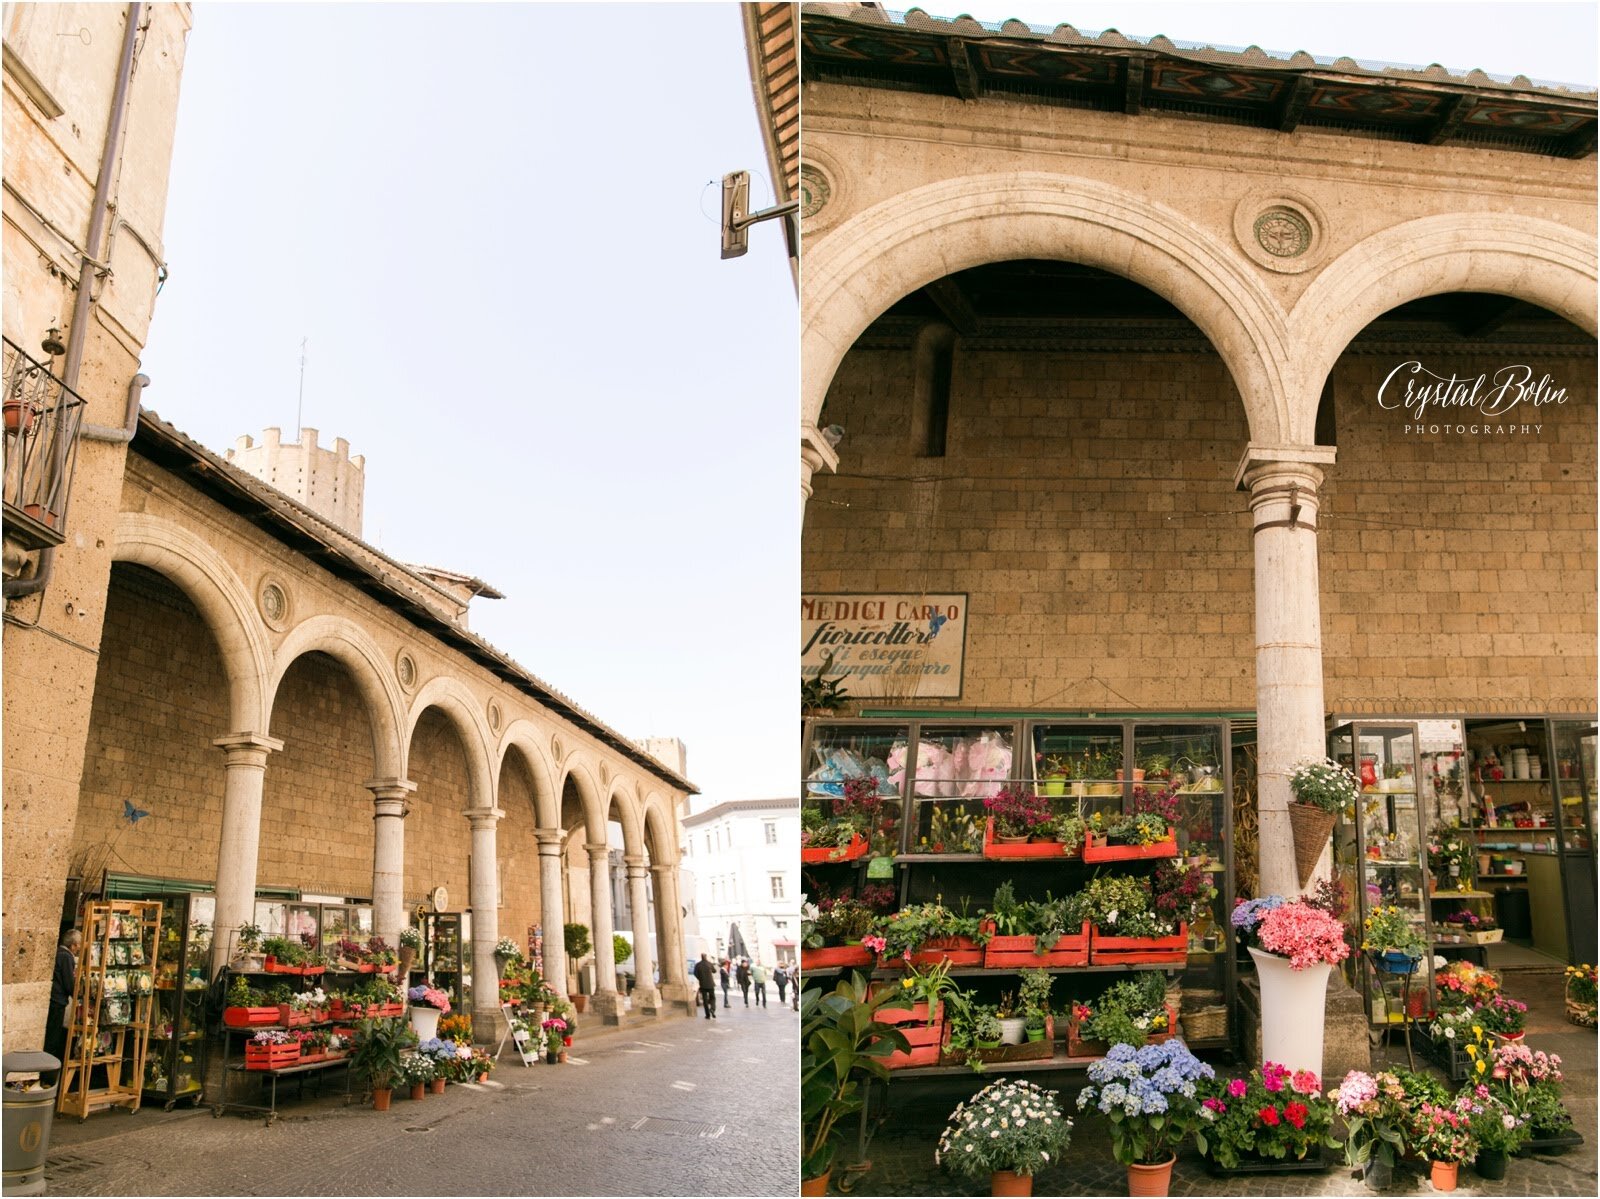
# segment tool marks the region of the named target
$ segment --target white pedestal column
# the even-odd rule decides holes
[[[498,908],[497,823],[506,814],[499,808],[470,810],[466,814],[471,826],[470,894],[472,914],[473,1039],[480,1044],[496,1044],[504,1030],[505,1020],[499,1005],[499,980],[495,949],[498,939]]]
[[[416,789],[415,783],[405,779],[372,779],[363,785],[374,795],[374,837],[372,894],[374,911],[374,933],[393,948],[398,948],[400,931],[408,925],[404,904],[404,822],[409,810],[409,797]]]
[[[647,870],[643,856],[630,856],[625,858],[633,934],[635,978],[634,1001],[640,1008],[654,1012],[661,1007],[661,996],[655,980],[655,956],[651,942],[654,922],[651,918],[646,884]]]
[[[1293,896],[1300,892],[1287,809],[1291,796],[1287,777],[1298,762],[1326,757],[1317,539],[1318,490],[1324,478],[1320,466],[1333,462],[1332,447],[1260,447],[1252,445],[1242,461],[1235,481],[1249,490],[1253,522],[1255,573],[1255,625],[1258,729],[1259,893]],[[1327,876],[1329,859],[1326,849],[1314,879]]]
[[[227,964],[237,942],[237,930],[241,925],[254,922],[261,814],[265,767],[268,755],[283,748],[284,741],[257,733],[241,732],[214,739],[213,744],[225,752],[225,785],[216,879],[211,970],[213,976]]]
[[[560,829],[538,829],[536,833],[539,849],[540,893],[540,920],[543,931],[543,971],[546,984],[554,991],[564,997],[568,994],[567,967],[564,940],[565,917],[561,851],[563,835]]]
[[[594,1009],[613,1023],[621,1012],[615,984],[616,971],[612,941],[614,928],[611,911],[611,895],[609,865],[609,847],[604,844],[586,843],[590,862],[592,938],[596,972],[596,993],[592,998]]]

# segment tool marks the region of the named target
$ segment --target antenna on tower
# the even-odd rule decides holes
[[[297,406],[297,416],[295,442],[299,442],[301,438],[301,433],[303,409],[304,379],[305,375],[307,338],[303,337],[301,349],[299,391]]]

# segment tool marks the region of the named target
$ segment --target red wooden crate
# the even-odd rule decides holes
[[[1035,952],[1036,937],[1032,936],[992,936],[984,950],[984,967],[988,969],[1006,969],[1081,966],[1089,964],[1090,944],[1090,925],[1085,921],[1080,934],[1068,934],[1058,939],[1051,950],[1041,955]]]
[[[1175,832],[1169,830],[1167,837],[1161,841],[1145,846],[1107,845],[1104,834],[1087,833],[1082,855],[1086,863],[1167,858],[1177,856],[1177,846]]]
[[[227,1027],[246,1027],[277,1024],[280,1010],[275,1006],[248,1007],[232,1006],[225,1008],[223,1019]]]
[[[868,842],[856,833],[847,847],[807,847],[801,849],[802,864],[813,864],[852,861],[865,856],[869,848]]]
[[[1139,938],[1119,937],[1103,934],[1098,928],[1094,929],[1089,952],[1090,963],[1096,965],[1111,965],[1141,963],[1165,963],[1184,964],[1187,960],[1187,923],[1182,923],[1176,935],[1159,938]]]
[[[918,951],[910,955],[910,966],[935,966],[944,961],[948,961],[952,967],[983,966],[984,949],[968,936],[926,942]],[[904,968],[908,964],[905,957],[886,958],[882,964],[887,967]]]
[[[263,1045],[247,1044],[245,1048],[245,1065],[247,1069],[254,1070],[276,1069],[298,1064],[301,1058],[300,1043],[292,1041],[287,1043]]]
[[[277,1009],[278,1015],[278,1022],[285,1027],[295,1027],[308,1025],[313,1022],[313,1013],[310,1009],[297,1011],[287,1004],[280,1004]]]
[[[876,1022],[893,1025],[904,1025],[915,1024],[921,1026],[929,1026],[928,1002],[923,1001],[907,1006],[886,1006],[880,1009],[873,1015]],[[876,994],[889,989],[898,989],[898,984],[873,984],[868,994]],[[932,1024],[936,1026],[942,1021],[943,1007],[942,1002],[933,1014]]]
[[[1052,842],[1002,843],[995,838],[994,821],[992,817],[986,819],[983,856],[992,859],[1057,859],[1078,857],[1082,847],[1076,847],[1070,855],[1064,851],[1063,842]]]
[[[837,968],[856,966],[870,966],[872,961],[872,952],[861,945],[828,947],[817,949],[801,949],[801,965],[803,970]]]
[[[943,1022],[941,1005],[940,1017],[931,1026],[924,1023],[926,1004],[920,1004],[909,1010],[921,1013],[920,1018],[913,1023],[900,1024],[899,1029],[908,1041],[910,1048],[905,1051],[897,1051],[883,1060],[888,1069],[901,1069],[938,1064],[948,1037],[948,1029]],[[909,1009],[900,1009],[901,1014]]]
[[[1067,1036],[1068,1057],[1104,1057],[1110,1047],[1102,1042],[1085,1041],[1080,1039],[1078,1034],[1079,1026],[1078,1022],[1069,1018]],[[1147,1039],[1147,1043],[1159,1043],[1171,1038],[1174,1034],[1177,1026],[1177,1012],[1169,1004],[1166,1009],[1167,1017],[1167,1031],[1151,1034]]]

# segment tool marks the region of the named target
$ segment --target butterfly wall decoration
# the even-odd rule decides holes
[[[123,817],[131,825],[136,826],[139,821],[151,815],[149,811],[135,806],[131,801],[124,799],[124,806]]]

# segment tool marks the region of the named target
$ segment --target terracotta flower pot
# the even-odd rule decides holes
[[[588,999],[586,995],[580,993],[571,995],[570,999],[575,1011],[580,1014],[586,1011]]]
[[[1011,1171],[994,1171],[991,1176],[991,1195],[1000,1196],[1032,1196],[1033,1175],[1021,1174]]]
[[[373,1098],[373,1109],[379,1111],[386,1111],[390,1109],[392,1096],[392,1088],[379,1088],[375,1087],[372,1092]]]
[[[1164,1163],[1153,1165],[1134,1163],[1127,1165],[1129,1196],[1168,1196],[1172,1170],[1176,1160],[1175,1155]]]
[[[1459,1162],[1431,1162],[1430,1171],[1430,1180],[1435,1190],[1442,1192],[1451,1192],[1457,1189]]]
[[[443,1094],[444,1092],[447,1080],[443,1078],[435,1078],[428,1082],[429,1093],[436,1095]]]
[[[477,1080],[480,1084],[485,1083],[489,1080],[489,1073],[485,1071],[478,1074]]]
[[[421,1100],[426,1093],[427,1085],[424,1081],[411,1084],[409,1096],[411,1100]]]
[[[800,1185],[800,1195],[805,1196],[826,1196],[831,1175],[831,1170],[813,1178],[802,1179]]]

